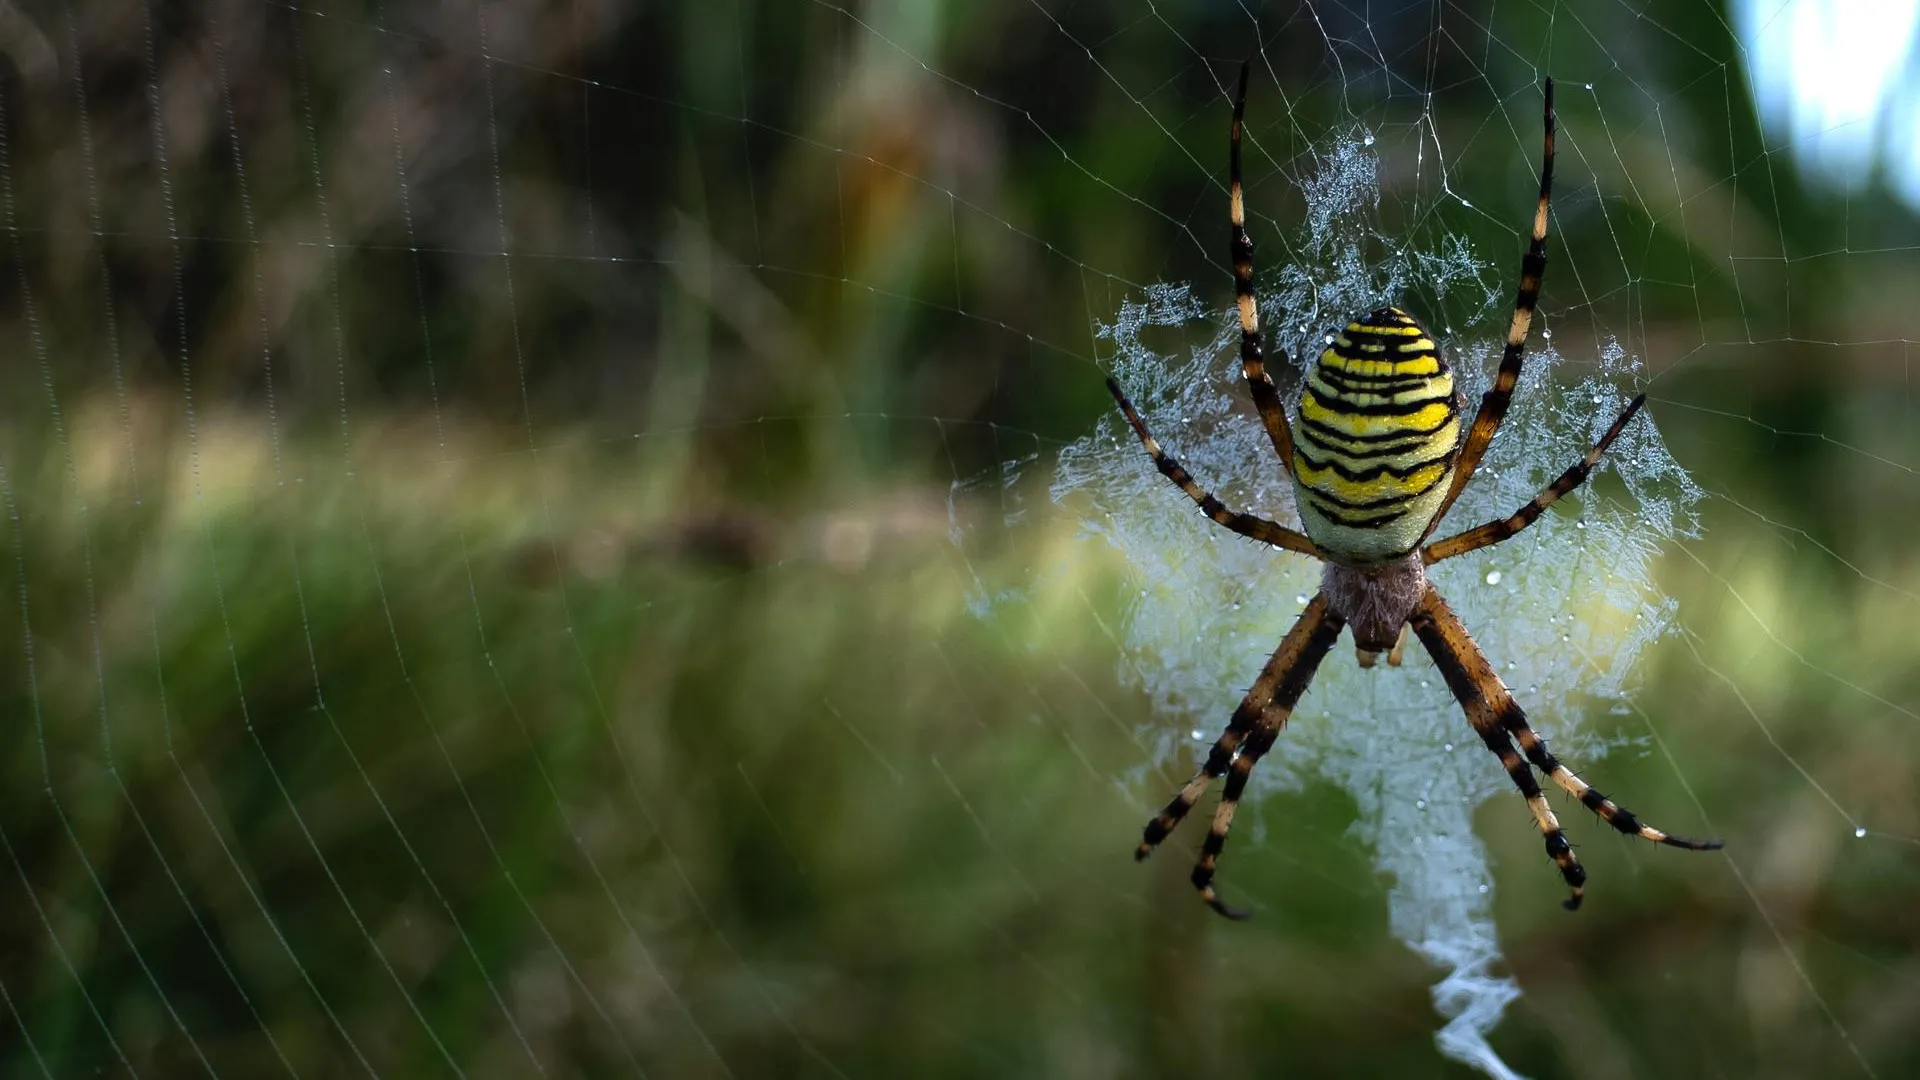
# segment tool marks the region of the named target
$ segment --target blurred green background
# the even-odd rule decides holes
[[[1659,573],[1685,628],[1652,650],[1636,715],[1594,719],[1642,746],[1585,771],[1654,821],[1727,840],[1726,857],[1664,858],[1569,814],[1597,890],[1571,917],[1517,799],[1491,802],[1479,830],[1495,856],[1502,941],[1523,991],[1492,1040],[1513,1067],[1534,1076],[1920,1074],[1920,654],[1913,378],[1916,223],[1876,185],[1847,198],[1803,185],[1788,148],[1760,133],[1728,13],[1718,5],[1069,3],[203,3],[29,0],[0,19],[5,264],[0,275],[0,586],[5,755],[0,761],[0,1072],[9,1075],[1472,1075],[1434,1050],[1433,970],[1386,932],[1384,886],[1345,833],[1354,809],[1332,786],[1258,800],[1234,838],[1230,882],[1261,914],[1243,926],[1208,915],[1185,884],[1191,836],[1142,868],[1126,855],[1184,765],[1146,762],[1129,732],[1154,721],[1118,676],[1128,568],[1075,541],[1072,518],[1045,512],[1046,457],[1108,409],[1096,324],[1151,281],[1192,281],[1225,303],[1225,87],[1241,58],[1256,58],[1249,179],[1264,267],[1283,262],[1304,152],[1354,123],[1380,135],[1383,237],[1420,247],[1458,233],[1509,267],[1531,204],[1541,74],[1563,82],[1554,251],[1542,312],[1572,362],[1615,334],[1648,364],[1653,415],[1708,494],[1701,537],[1666,553]]]

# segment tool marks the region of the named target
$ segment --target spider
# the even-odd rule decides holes
[[[1397,666],[1408,627],[1424,645],[1479,736],[1519,790],[1570,893],[1562,906],[1575,911],[1582,902],[1586,875],[1531,769],[1536,768],[1621,833],[1688,850],[1718,850],[1721,842],[1683,839],[1655,829],[1587,784],[1555,758],[1459,619],[1427,578],[1425,567],[1509,539],[1533,523],[1558,499],[1579,486],[1646,401],[1637,395],[1583,458],[1511,515],[1428,544],[1428,539],[1475,471],[1510,405],[1544,272],[1556,125],[1551,78],[1544,82],[1544,145],[1538,200],[1498,375],[1462,438],[1463,396],[1428,330],[1398,307],[1382,307],[1349,323],[1330,342],[1308,374],[1298,402],[1297,432],[1265,368],[1253,282],[1253,246],[1245,227],[1241,144],[1249,67],[1242,66],[1230,131],[1230,238],[1244,377],[1270,442],[1293,482],[1304,533],[1225,506],[1159,445],[1114,378],[1108,388],[1157,467],[1214,521],[1240,535],[1323,561],[1323,583],[1257,677],[1197,773],[1146,827],[1135,857],[1144,860],[1187,815],[1214,778],[1227,775],[1224,791],[1190,880],[1208,905],[1222,916],[1243,920],[1249,913],[1224,904],[1212,883],[1238,803],[1254,768],[1273,744],[1343,627],[1352,628],[1360,666],[1371,667],[1381,650]]]

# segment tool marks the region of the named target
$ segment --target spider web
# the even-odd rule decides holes
[[[1390,881],[1389,912],[1393,932],[1448,972],[1435,991],[1436,1006],[1450,1021],[1440,1036],[1441,1050],[1496,1075],[1510,1075],[1484,1037],[1520,988],[1503,974],[1491,906],[1492,877],[1485,848],[1473,834],[1473,809],[1510,789],[1510,780],[1477,739],[1433,720],[1444,708],[1444,682],[1428,662],[1378,677],[1341,657],[1323,667],[1268,783],[1296,787],[1309,777],[1330,778],[1350,795],[1360,813],[1352,831]],[[1514,542],[1435,568],[1434,581],[1495,657],[1541,731],[1579,760],[1595,760],[1599,748],[1579,720],[1590,709],[1625,711],[1630,673],[1644,648],[1671,628],[1675,604],[1653,587],[1649,564],[1662,542],[1690,534],[1699,490],[1667,452],[1657,431],[1642,425],[1612,464],[1629,488],[1631,510],[1599,504],[1582,516],[1551,515]],[[1186,733],[1191,752],[1180,756],[1169,723],[1221,712],[1219,687],[1233,687],[1261,642],[1273,642],[1319,587],[1318,566],[1219,538],[1204,517],[1165,513],[1159,473],[1139,466],[1138,444],[1123,426],[1109,425],[1062,450],[1054,496],[1084,507],[1086,532],[1122,552],[1145,584],[1126,621],[1124,675],[1147,691],[1159,720],[1142,731],[1160,760],[1197,758],[1217,733],[1199,729]],[[1194,424],[1195,417],[1232,417],[1232,374],[1216,359],[1230,355],[1237,372],[1238,329],[1182,288],[1158,288],[1101,331],[1114,344],[1120,377],[1148,388],[1147,423],[1175,432],[1196,466],[1246,504],[1290,508],[1284,477],[1245,452],[1243,423]],[[1584,453],[1625,403],[1616,386],[1632,372],[1620,345],[1608,343],[1597,374],[1570,385],[1555,385],[1550,347],[1527,368],[1509,421],[1515,426],[1449,517],[1454,530],[1511,513]],[[1330,226],[1359,217],[1375,190],[1364,136],[1344,139],[1305,179],[1314,230],[1300,246],[1275,307],[1283,319],[1317,299],[1337,310],[1364,311],[1420,288],[1442,293],[1456,280],[1480,292],[1478,266],[1455,244],[1453,259],[1424,264],[1396,258],[1378,275],[1348,258],[1365,240]],[[1170,365],[1141,341],[1143,331],[1196,323],[1215,331],[1190,363]],[[1453,334],[1455,361],[1482,375],[1497,363],[1501,341],[1471,342]],[[1489,382],[1483,376],[1467,396],[1476,401]]]
[[[1913,423],[1912,15],[1855,28],[1840,5],[897,4],[353,4],[40,0],[0,11],[0,321],[0,568],[19,615],[0,621],[0,681],[10,736],[0,792],[0,1071],[10,1075],[763,1075],[1302,1073],[1906,1075],[1920,1065],[1910,896],[1920,881],[1912,530],[1920,519]],[[1435,578],[1558,754],[1659,827],[1728,841],[1700,857],[1631,842],[1552,795],[1591,875],[1587,909],[1568,917],[1529,816],[1423,656],[1365,672],[1337,648],[1251,785],[1217,883],[1259,917],[1229,926],[1191,896],[1192,822],[1142,868],[1126,855],[1317,584],[1317,566],[1214,529],[1154,472],[1100,387],[1119,376],[1169,449],[1231,504],[1291,521],[1290,497],[1239,384],[1225,255],[1226,88],[1251,54],[1247,190],[1264,326],[1298,360],[1354,311],[1399,302],[1435,329],[1473,399],[1497,360],[1538,174],[1540,77],[1558,79],[1561,132],[1547,283],[1516,405],[1450,525],[1505,515],[1578,457],[1636,391],[1651,399],[1591,483],[1513,541],[1439,567]],[[1820,56],[1848,60],[1847,78],[1806,79]]]

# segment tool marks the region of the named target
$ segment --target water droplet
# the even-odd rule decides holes
[[[1478,886],[1478,893],[1485,894],[1489,892],[1489,886],[1483,883]]]
[[[1498,585],[1502,579],[1502,573],[1498,570],[1491,570],[1485,576],[1485,581],[1487,585]]]
[[[1199,729],[1194,729],[1190,731],[1190,738],[1194,741],[1198,742],[1204,740],[1204,732]]]
[[[1577,530],[1586,530],[1586,523],[1583,521],[1576,521],[1575,526]]]
[[[1420,799],[1416,801],[1416,808],[1420,810],[1426,809],[1427,805],[1427,801],[1424,799]]]
[[[1864,827],[1856,827],[1854,834],[1855,838],[1862,838],[1866,837],[1868,830]]]
[[[1553,333],[1550,328],[1543,328],[1541,332],[1542,339],[1549,341],[1552,339]]]
[[[1297,594],[1295,599],[1297,603],[1303,606],[1307,604],[1309,599],[1308,596]]]
[[[1454,749],[1454,743],[1448,742],[1443,744],[1443,751],[1451,753]]]
[[[1466,208],[1472,208],[1472,204],[1469,199],[1461,198],[1460,201],[1461,205]]]
[[[1363,145],[1369,147],[1373,146],[1375,142],[1375,138],[1373,134],[1369,132],[1364,135],[1363,140]]]
[[[1589,91],[1592,91],[1594,88],[1594,84],[1590,82],[1584,83],[1584,88]]]
[[[1238,601],[1231,604],[1231,610],[1237,611],[1241,609],[1241,605]]]

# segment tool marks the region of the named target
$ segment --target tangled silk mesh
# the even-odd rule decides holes
[[[1520,989],[1500,968],[1487,851],[1472,831],[1472,812],[1486,799],[1519,800],[1495,758],[1483,749],[1417,641],[1410,641],[1405,667],[1361,670],[1346,636],[1324,664],[1275,750],[1264,758],[1248,795],[1296,787],[1309,775],[1338,783],[1360,808],[1352,832],[1390,882],[1391,931],[1447,972],[1434,991],[1441,1051],[1495,1076],[1512,1076],[1484,1038]],[[1627,497],[1575,494],[1512,541],[1433,567],[1434,580],[1555,749],[1573,763],[1593,763],[1606,748],[1582,718],[1624,704],[1640,651],[1673,625],[1674,602],[1656,589],[1649,564],[1664,541],[1693,533],[1699,489],[1671,457],[1645,411],[1616,442],[1601,468],[1623,479]],[[1158,473],[1116,411],[1061,454],[1052,497],[1083,516],[1083,536],[1121,551],[1136,571],[1140,589],[1124,626],[1122,676],[1149,696],[1156,720],[1141,736],[1162,766],[1177,763],[1182,742],[1202,755],[1266,657],[1319,585],[1319,563],[1250,543],[1207,520]],[[1316,155],[1303,191],[1309,208],[1303,226],[1260,279],[1261,323],[1297,363],[1319,352],[1326,330],[1371,307],[1431,296],[1469,314],[1460,330],[1432,321],[1471,403],[1476,403],[1498,361],[1513,276],[1477,258],[1463,239],[1443,236],[1428,253],[1401,250],[1367,231],[1378,196],[1371,137],[1350,132]],[[1187,285],[1159,285],[1098,330],[1114,346],[1113,369],[1164,446],[1228,504],[1299,528],[1288,483],[1245,397],[1231,308],[1201,301]],[[1511,413],[1441,535],[1511,513],[1584,453],[1625,404],[1639,364],[1610,342],[1584,379],[1555,378],[1556,355],[1537,330]],[[1172,355],[1156,351],[1148,340],[1202,342]],[[1261,814],[1244,813],[1241,843],[1256,835]],[[1163,794],[1142,775],[1143,807]]]

